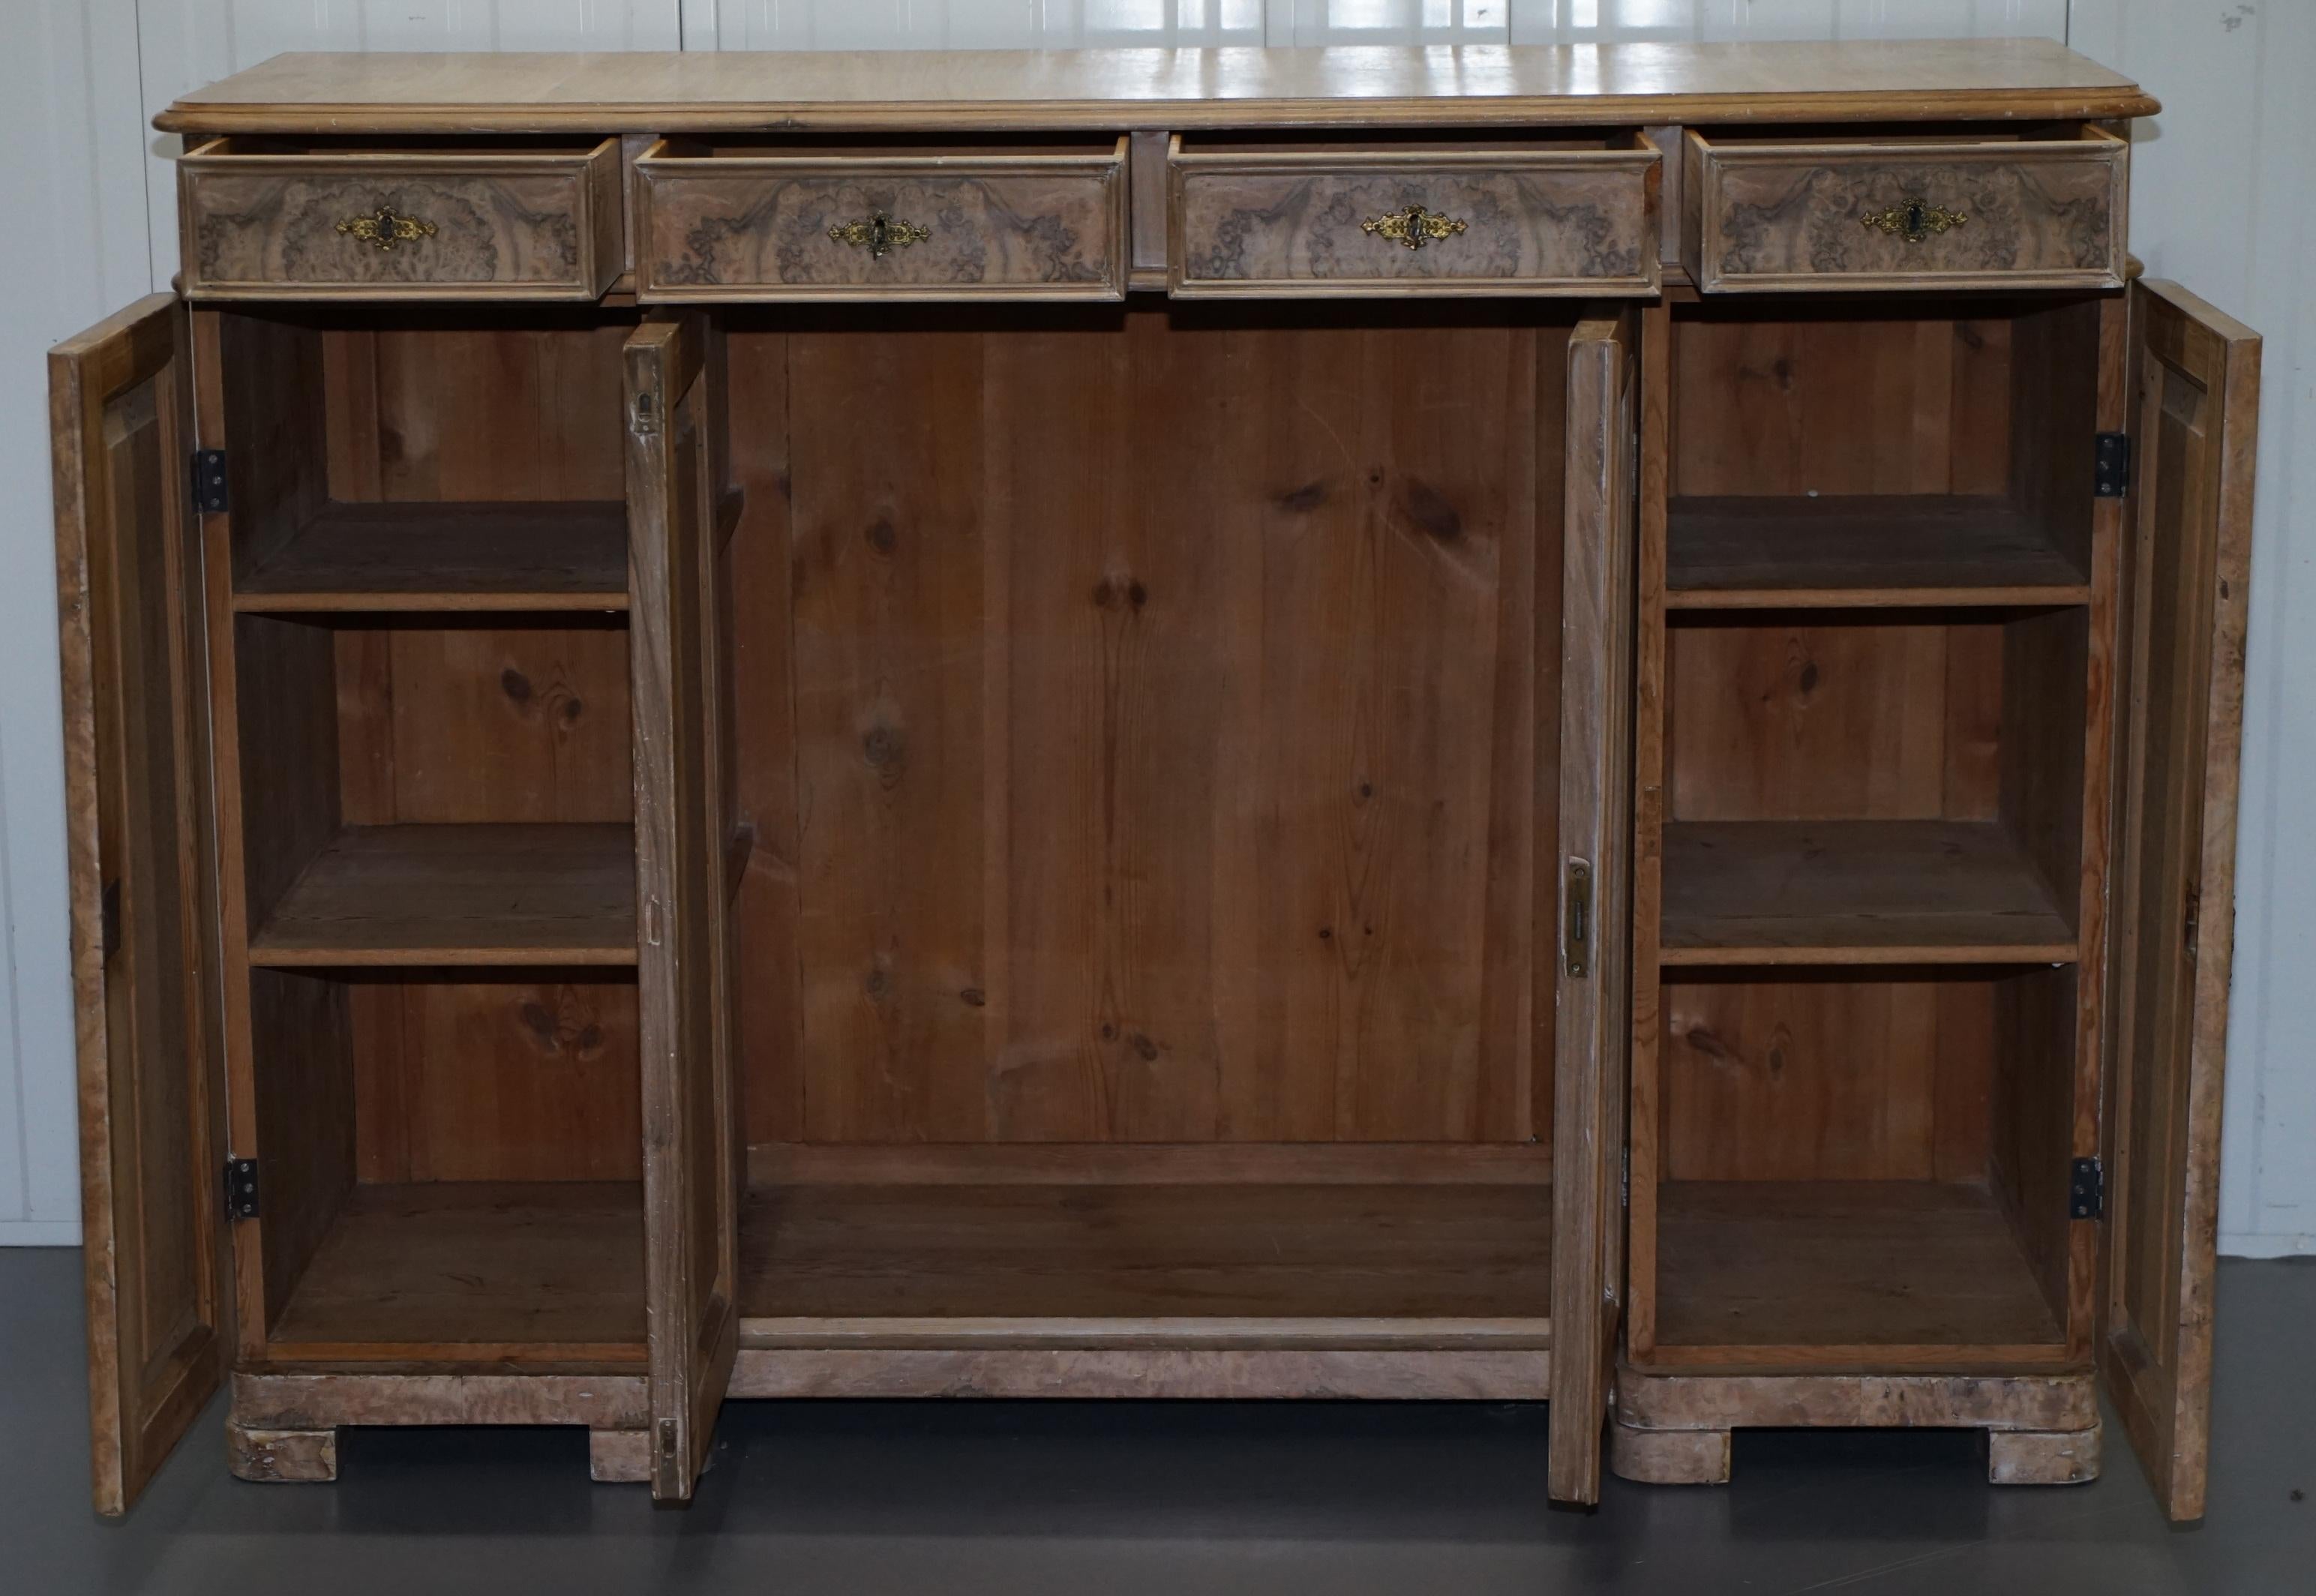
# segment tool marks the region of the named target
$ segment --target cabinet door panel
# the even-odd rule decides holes
[[[208,798],[201,564],[199,529],[186,495],[192,443],[185,316],[173,297],[155,296],[51,351],[50,377],[67,798],[71,955],[77,1031],[95,1503],[102,1513],[124,1512],[220,1384],[232,1342],[228,1253],[222,1217],[223,1100],[216,981],[213,843]]]
[[[1549,1476],[1554,1500],[1589,1503],[1598,1501],[1602,1427],[1624,1297],[1623,1165],[1630,1006],[1630,874],[1637,358],[1637,316],[1628,309],[1580,323],[1569,343],[1559,762],[1561,840],[1555,1043],[1554,1325]]]
[[[2233,864],[2259,353],[2258,335],[2172,283],[2145,282],[2134,290],[2134,524],[2126,548],[2127,702],[2110,966],[2115,1008],[2108,1057],[2107,1237],[2100,1304],[2100,1367],[2109,1395],[2172,1518],[2201,1516],[2206,1465],[2220,1122],[2233,912]]]
[[[646,323],[627,344],[632,668],[642,1065],[653,1492],[659,1500],[686,1500],[702,1467],[736,1354],[736,1235],[740,1164],[732,1065],[731,923],[724,884],[724,840],[731,831],[719,630],[717,518],[726,459],[719,334],[700,317]]]

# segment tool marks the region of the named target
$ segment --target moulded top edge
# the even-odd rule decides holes
[[[283,55],[183,98],[155,120],[163,130],[454,133],[832,129],[1569,125],[1581,123],[2020,120],[2140,117],[2159,108],[2134,83],[2051,40],[1912,41],[997,51]]]

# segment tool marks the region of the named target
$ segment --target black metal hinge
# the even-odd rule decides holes
[[[224,1182],[227,1211],[229,1217],[236,1220],[257,1218],[260,1213],[258,1162],[254,1159],[228,1159],[224,1166]]]
[[[2098,1219],[2103,1217],[2105,1195],[2103,1164],[2098,1157],[2075,1159],[2071,1165],[2069,1200],[2069,1217],[2075,1219]]]
[[[2095,436],[2094,491],[2096,497],[2122,497],[2128,492],[2132,461],[2131,440],[2126,432],[2101,432]]]
[[[222,513],[229,511],[227,459],[226,451],[219,450],[196,450],[192,456],[192,495],[194,510],[200,513]]]
[[[116,880],[104,885],[102,891],[100,904],[102,957],[103,962],[110,963],[118,952],[120,943],[120,923],[121,900],[120,883]]]

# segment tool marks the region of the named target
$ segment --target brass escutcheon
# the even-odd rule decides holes
[[[390,253],[401,245],[436,236],[438,229],[434,223],[396,213],[382,203],[373,214],[348,218],[336,223],[335,231],[368,244],[383,252]]]
[[[1401,210],[1367,218],[1361,225],[1364,232],[1395,242],[1411,250],[1420,250],[1429,243],[1466,232],[1467,221],[1428,210],[1420,204],[1412,204]]]
[[[1920,196],[1908,196],[1893,207],[1861,218],[1864,226],[1903,239],[1910,244],[1918,244],[1929,236],[1938,235],[1966,223],[1967,215],[1931,204]]]
[[[893,250],[904,248],[931,239],[931,229],[924,226],[894,220],[880,211],[868,218],[830,227],[827,235],[832,240],[855,247],[867,247],[873,258],[881,258]]]

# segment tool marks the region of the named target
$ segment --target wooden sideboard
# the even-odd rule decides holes
[[[1553,1496],[1595,1501],[1601,1465],[1641,1481],[1721,1481],[1739,1427],[1937,1425],[1982,1430],[1998,1484],[2091,1478],[2105,1394],[2173,1516],[2201,1512],[2258,338],[2125,255],[2133,85],[2052,44],[782,56],[286,56],[178,103],[183,282],[57,348],[51,365],[98,1506],[122,1511],[222,1385],[232,1467],[246,1479],[331,1479],[346,1424],[583,1425],[597,1476],[688,1497],[726,1399],[830,1395],[1550,1399]]]

